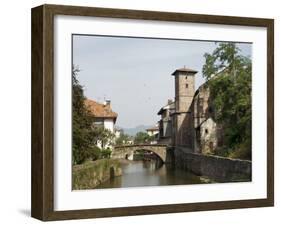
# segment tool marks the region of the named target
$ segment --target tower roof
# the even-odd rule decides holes
[[[198,71],[188,68],[184,67],[185,68],[180,68],[175,70],[172,74],[172,75],[176,75],[180,72],[191,73],[192,74],[196,74]]]

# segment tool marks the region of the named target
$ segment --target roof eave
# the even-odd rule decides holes
[[[177,76],[178,72],[184,72],[188,74],[194,74],[198,73],[198,71],[191,69],[178,69],[174,71],[171,75],[175,76],[176,74]]]

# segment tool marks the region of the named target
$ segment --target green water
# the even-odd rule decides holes
[[[197,184],[206,183],[206,181],[199,177],[189,172],[184,171],[179,169],[175,169],[165,164],[159,167],[159,164],[155,161],[128,161],[122,163],[122,176],[115,177],[103,183],[95,188],[115,188],[134,187],[151,186],[172,185],[176,185]]]

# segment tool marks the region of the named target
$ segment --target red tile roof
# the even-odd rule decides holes
[[[107,105],[99,103],[93,100],[87,99],[85,100],[85,104],[88,109],[92,114],[94,117],[99,118],[112,118],[116,120],[118,114],[113,111],[112,110],[110,106],[111,105]]]
[[[152,127],[145,130],[147,131],[158,131],[159,130],[158,126],[154,126]]]

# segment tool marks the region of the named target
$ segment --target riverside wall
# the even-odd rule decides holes
[[[122,171],[121,164],[119,160],[111,159],[100,159],[102,160],[90,161],[80,165],[77,165],[73,166],[72,177],[72,189],[74,190],[87,189],[91,189],[96,187],[100,184],[108,180],[113,177],[122,175]]]
[[[232,182],[251,181],[251,177],[252,167],[251,161],[246,160],[232,159],[218,156],[210,155],[205,155],[194,153],[187,149],[176,147],[174,150],[174,154],[175,162],[174,160],[175,167],[187,170],[197,175],[206,176],[213,180],[217,182]]]

